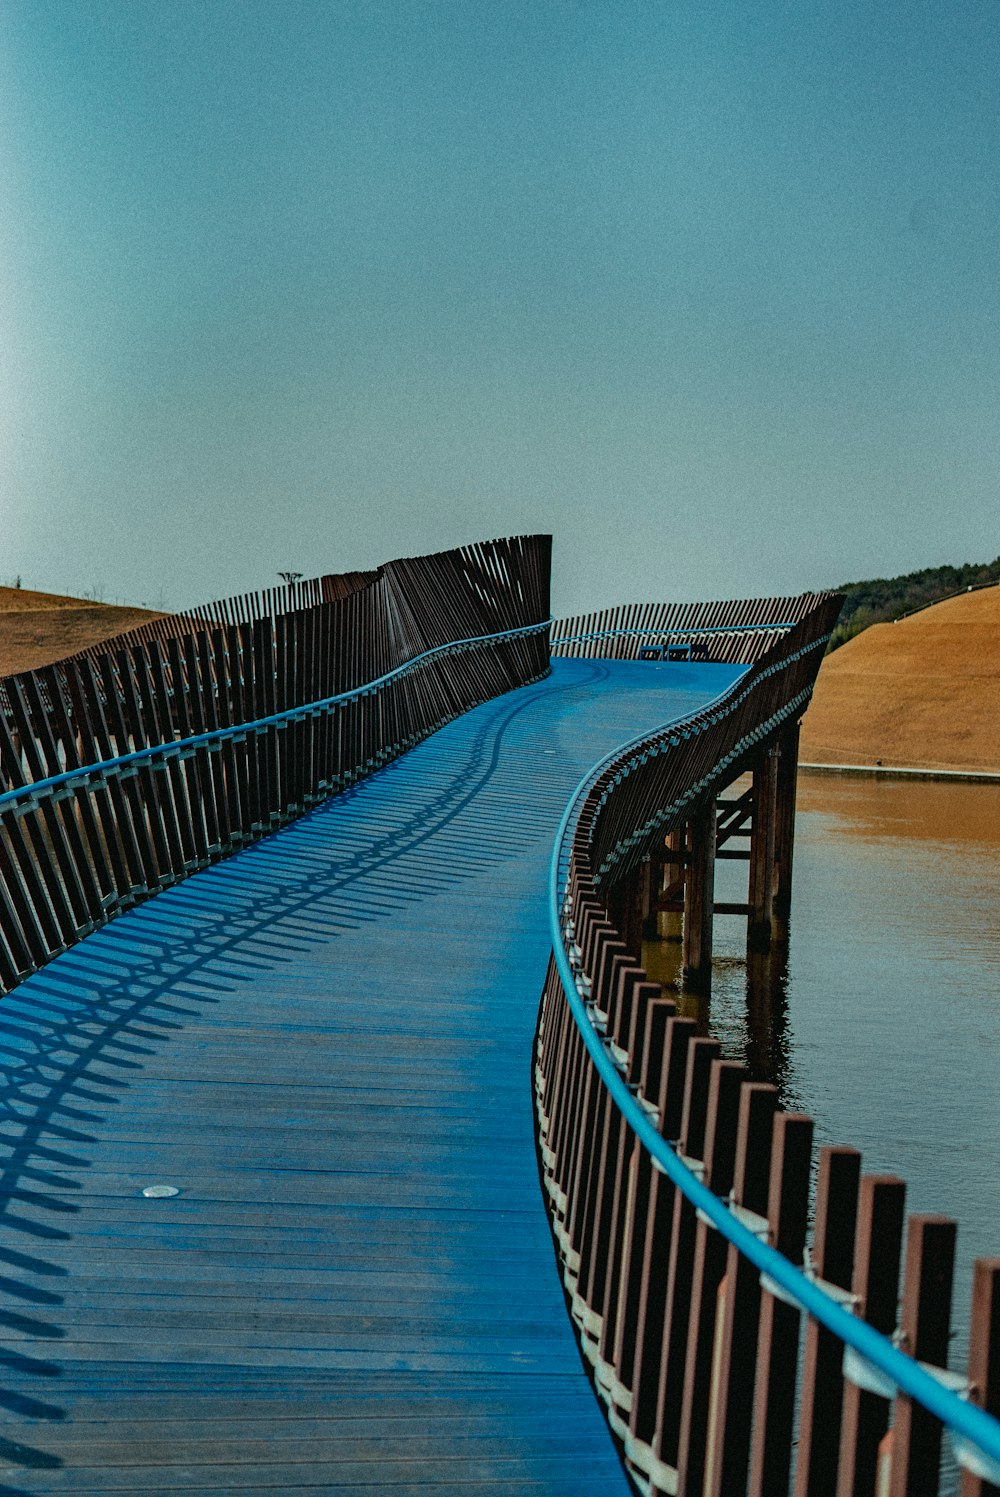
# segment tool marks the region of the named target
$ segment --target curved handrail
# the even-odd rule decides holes
[[[692,727],[701,713],[667,722],[654,732],[628,741],[596,763],[579,782],[562,815],[550,859],[548,886],[549,918],[553,955],[563,992],[584,1045],[608,1093],[628,1127],[648,1153],[654,1166],[668,1177],[698,1211],[793,1305],[816,1319],[901,1392],[915,1400],[949,1429],[958,1462],[990,1482],[1000,1483],[1000,1421],[968,1401],[948,1386],[938,1369],[929,1369],[904,1353],[885,1336],[849,1312],[812,1279],[775,1248],[760,1240],[685,1164],[656,1128],[630,1091],[623,1074],[597,1032],[578,989],[574,964],[566,945],[564,871],[569,866],[571,831],[575,833],[580,808],[604,772],[661,739],[667,733]],[[705,710],[710,712],[739,691],[739,681]]]
[[[563,646],[584,641],[623,637],[654,637],[662,639],[691,638],[719,635],[738,635],[787,631],[795,626],[796,620],[785,620],[771,623],[744,625],[666,626],[623,627],[582,633],[553,639],[551,649],[556,650]]]
[[[31,807],[54,791],[145,761],[161,762],[185,757],[212,743],[235,739],[321,713],[343,703],[373,694],[392,681],[402,677],[430,658],[488,643],[496,643],[543,632],[551,627],[551,618],[538,623],[491,634],[450,641],[423,652],[384,675],[341,693],[250,721],[164,742],[73,769],[0,793],[0,813],[9,806],[17,808],[20,801],[28,801]]]

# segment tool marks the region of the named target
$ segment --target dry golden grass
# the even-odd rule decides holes
[[[46,665],[77,651],[102,642],[161,615],[146,609],[99,604],[86,600],[0,586],[0,677]]]
[[[898,623],[873,626],[823,660],[814,698],[803,723],[801,759],[806,762],[919,767],[941,769],[1000,771],[1000,586],[949,599]]]

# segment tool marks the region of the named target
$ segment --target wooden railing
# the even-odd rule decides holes
[[[219,626],[189,617],[177,633],[119,639],[47,668],[4,679],[0,705],[0,991],[6,991],[57,954],[139,901],[255,840],[380,767],[460,712],[490,697],[548,674],[549,536],[498,541],[387,565],[359,585],[325,586],[330,599],[286,612],[275,611],[268,595],[258,595],[257,616]]]
[[[567,809],[552,869],[553,952],[537,1034],[536,1091],[545,1183],[580,1340],[637,1484],[651,1493],[776,1496],[788,1490],[797,1430],[796,1493],[843,1497],[888,1493],[935,1493],[942,1424],[952,1430],[966,1497],[996,1492],[1000,1470],[1000,1382],[1000,1259],[977,1263],[969,1376],[945,1375],[954,1224],[939,1218],[910,1218],[902,1315],[897,1321],[896,1288],[904,1222],[902,1181],[862,1175],[853,1149],[821,1150],[815,1223],[807,1233],[813,1126],[808,1118],[781,1112],[775,1088],[751,1081],[660,994],[608,918],[608,904],[655,847],[803,712],[838,601],[816,595],[745,607],[726,604],[593,616],[560,626],[563,653],[597,653],[638,654],[646,630],[710,633],[709,658],[752,661],[748,674],[704,712],[635,743],[596,768]],[[547,673],[549,537],[525,537],[441,554],[210,607],[2,683],[0,714],[0,990],[4,991],[118,913],[265,834],[378,768],[464,709]],[[572,634],[604,634],[604,642],[570,640]]]
[[[1000,1258],[976,1262],[970,1357],[966,1375],[946,1371],[956,1224],[934,1215],[904,1218],[905,1183],[889,1175],[861,1175],[860,1156],[853,1148],[820,1149],[811,1232],[812,1120],[780,1109],[776,1088],[754,1081],[652,983],[608,914],[617,888],[634,876],[638,862],[773,740],[804,708],[840,600],[822,599],[711,708],[618,751],[587,776],[567,810],[553,854],[550,889],[553,949],[536,1040],[535,1090],[543,1177],[557,1249],[578,1335],[629,1470],[641,1491],[661,1497],[783,1497],[794,1483],[795,1497],[900,1497],[938,1493],[943,1428],[947,1427],[962,1474],[961,1497],[984,1497],[1000,1487],[1000,1347]],[[904,1234],[906,1249],[901,1308],[896,1299]]]
[[[645,646],[684,639],[695,644],[702,658],[717,662],[752,663],[772,649],[794,626],[821,607],[832,606],[830,593],[814,593],[789,597],[676,604],[630,604],[553,621],[551,651],[556,657],[639,659]]]
[[[329,574],[297,581],[278,587],[263,589],[229,597],[160,616],[123,633],[114,639],[116,650],[158,641],[163,646],[170,639],[201,632],[206,626],[224,628],[269,618],[273,621],[285,615],[313,608],[322,603],[338,601],[377,582],[379,572],[352,572],[343,574]],[[97,663],[110,646],[107,640],[66,657],[72,659],[86,658]]]

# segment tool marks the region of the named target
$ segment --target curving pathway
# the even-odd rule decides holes
[[[312,815],[123,917],[32,977],[0,1005],[0,1411],[0,1493],[389,1493],[393,1497],[609,1497],[629,1490],[579,1359],[556,1268],[535,1165],[530,1075],[531,1038],[548,955],[545,885],[550,844],[566,799],[589,764],[624,739],[705,704],[741,673],[743,667],[556,660],[551,679],[484,705]],[[176,1186],[175,1197],[145,1198],[144,1186]]]

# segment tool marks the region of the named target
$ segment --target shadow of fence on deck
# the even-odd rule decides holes
[[[425,745],[418,760],[409,755],[289,827],[144,904],[59,957],[0,1003],[0,1271],[0,1408],[26,1421],[25,1434],[71,1417],[60,1397],[60,1311],[71,1292],[71,1269],[45,1251],[67,1258],[92,1147],[152,1055],[182,1029],[238,994],[241,985],[370,922],[379,922],[462,881],[476,881],[550,831],[568,790],[566,764],[527,719],[540,691],[530,687],[514,702],[500,697]],[[55,1471],[64,1462],[32,1443],[0,1439],[0,1470]],[[515,807],[515,783],[532,774],[532,809]],[[608,672],[596,664],[592,674],[555,691],[584,691]],[[0,1483],[0,1497],[27,1497],[23,1490]]]

